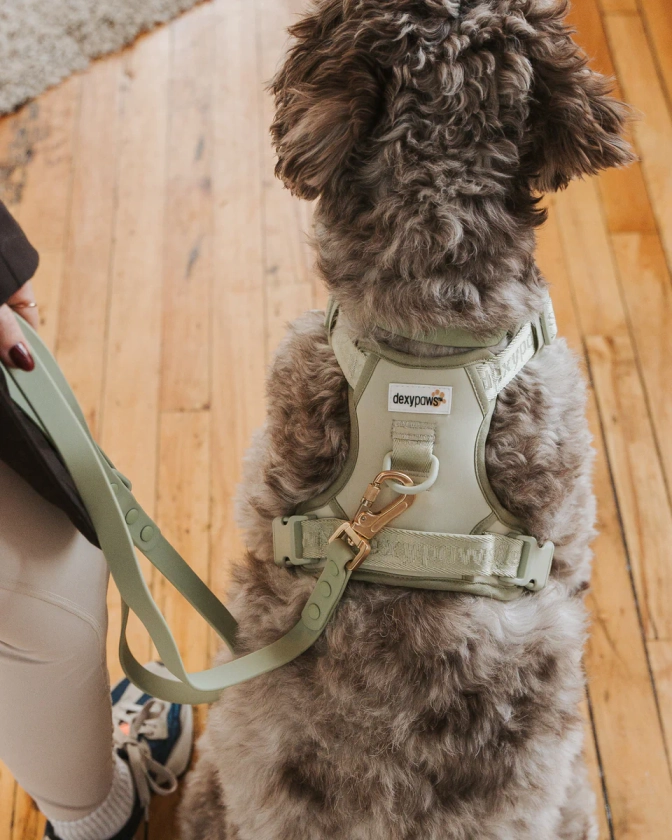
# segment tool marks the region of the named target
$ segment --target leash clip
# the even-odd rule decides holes
[[[359,506],[352,520],[341,525],[329,539],[330,543],[341,538],[358,554],[344,567],[349,571],[355,571],[368,556],[371,550],[370,540],[391,521],[409,508],[415,500],[415,495],[401,494],[378,512],[373,512],[372,507],[381,491],[384,482],[395,481],[406,487],[413,487],[414,481],[404,473],[394,470],[384,470],[367,486]]]

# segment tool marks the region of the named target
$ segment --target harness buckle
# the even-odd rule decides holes
[[[276,565],[284,568],[302,564],[301,561],[308,564],[312,561],[303,559],[303,547],[301,526],[303,522],[315,518],[313,515],[293,515],[284,517],[276,517],[273,521],[273,534],[274,556]]]
[[[550,540],[539,546],[534,537],[519,534],[515,537],[524,543],[523,550],[516,579],[506,579],[506,581],[533,591],[539,591],[546,586],[550,573],[555,545]]]
[[[357,552],[355,557],[345,565],[348,571],[356,570],[368,556],[371,550],[370,540],[391,521],[409,508],[417,496],[401,494],[378,512],[372,510],[373,505],[381,491],[383,483],[390,481],[396,481],[409,488],[415,484],[407,474],[394,470],[384,470],[367,486],[359,506],[351,522],[342,523],[329,539],[330,543],[338,539],[342,539]]]

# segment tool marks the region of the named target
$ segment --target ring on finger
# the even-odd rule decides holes
[[[30,308],[37,308],[37,302],[19,302],[21,303],[9,304],[10,308],[14,310],[18,310]]]

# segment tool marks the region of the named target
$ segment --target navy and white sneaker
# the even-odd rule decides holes
[[[129,764],[136,791],[136,800],[130,820],[112,840],[132,840],[143,818],[147,816],[152,793],[165,796],[175,792],[179,778],[188,770],[193,746],[193,708],[189,705],[172,704],[146,694],[124,678],[114,686],[111,693],[114,730],[114,744],[119,756]],[[156,674],[170,678],[169,670],[162,663],[150,663],[145,667]],[[59,840],[48,823],[44,839]]]

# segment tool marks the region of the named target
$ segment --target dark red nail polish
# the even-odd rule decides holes
[[[30,372],[34,369],[35,365],[33,358],[23,343],[18,343],[9,350],[9,356],[16,367],[24,371]]]

